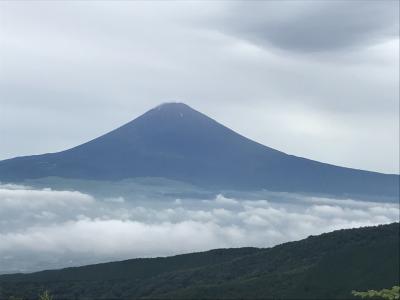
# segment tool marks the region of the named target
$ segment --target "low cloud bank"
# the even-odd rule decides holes
[[[268,199],[255,201],[243,199],[231,199],[218,194],[214,200],[199,200],[179,199],[162,203],[137,204],[133,201],[125,201],[121,196],[100,201],[89,195],[76,191],[56,191],[49,189],[38,190],[23,186],[0,185],[0,273],[22,271],[29,271],[138,257],[162,256],[223,247],[238,247],[247,246],[266,247],[338,229],[374,225],[399,221],[399,205],[391,203],[380,203],[298,196],[296,201],[277,202]]]

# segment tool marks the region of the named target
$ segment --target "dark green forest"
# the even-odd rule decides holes
[[[252,248],[221,249],[162,258],[137,259],[79,267],[25,274],[0,275],[0,299],[9,299],[15,297],[25,299],[35,299],[47,289],[55,299],[208,299],[358,299],[352,295],[352,291],[379,290],[399,284],[399,223],[336,231],[264,249]]]

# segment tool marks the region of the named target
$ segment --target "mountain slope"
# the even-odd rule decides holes
[[[135,177],[162,177],[187,182],[204,187],[220,189],[268,189],[277,191],[322,193],[338,195],[364,195],[397,197],[399,192],[398,175],[389,175],[339,167],[289,155],[259,144],[240,135],[184,104],[178,103],[169,103],[157,107],[119,128],[84,144],[62,152],[14,158],[0,162],[0,181],[21,181],[25,179],[39,178],[51,176],[103,180],[116,180]]]
[[[318,236],[312,236],[301,241],[286,243],[269,249],[242,248],[236,249],[222,249],[164,258],[140,259],[52,271],[46,271],[29,274],[0,275],[0,298],[15,295],[30,298],[44,288],[48,289],[59,298],[71,299],[132,298],[203,299],[219,299],[223,298],[240,299],[302,298],[307,299],[331,299],[336,298],[349,299],[351,290],[380,289],[398,284],[399,276],[399,223],[387,225],[336,231]]]

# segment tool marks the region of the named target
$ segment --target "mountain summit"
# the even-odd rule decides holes
[[[205,187],[216,189],[266,189],[278,191],[320,193],[338,195],[358,195],[399,197],[398,175],[389,175],[334,166],[290,155],[262,145],[240,135],[203,114],[182,103],[165,103],[154,108],[132,121],[104,135],[81,145],[61,152],[21,157],[0,161],[0,180],[14,182],[35,178],[54,176],[69,178],[104,180],[117,180],[136,177],[160,177],[182,181]]]

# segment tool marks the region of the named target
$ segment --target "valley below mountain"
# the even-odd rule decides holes
[[[349,299],[352,290],[382,289],[398,284],[399,190],[399,175],[378,173],[341,167],[290,155],[252,141],[182,103],[168,103],[156,107],[130,122],[91,141],[60,152],[14,158],[0,161],[0,284],[0,300],[12,297],[35,300],[41,291],[47,290],[57,299],[338,299]]]

